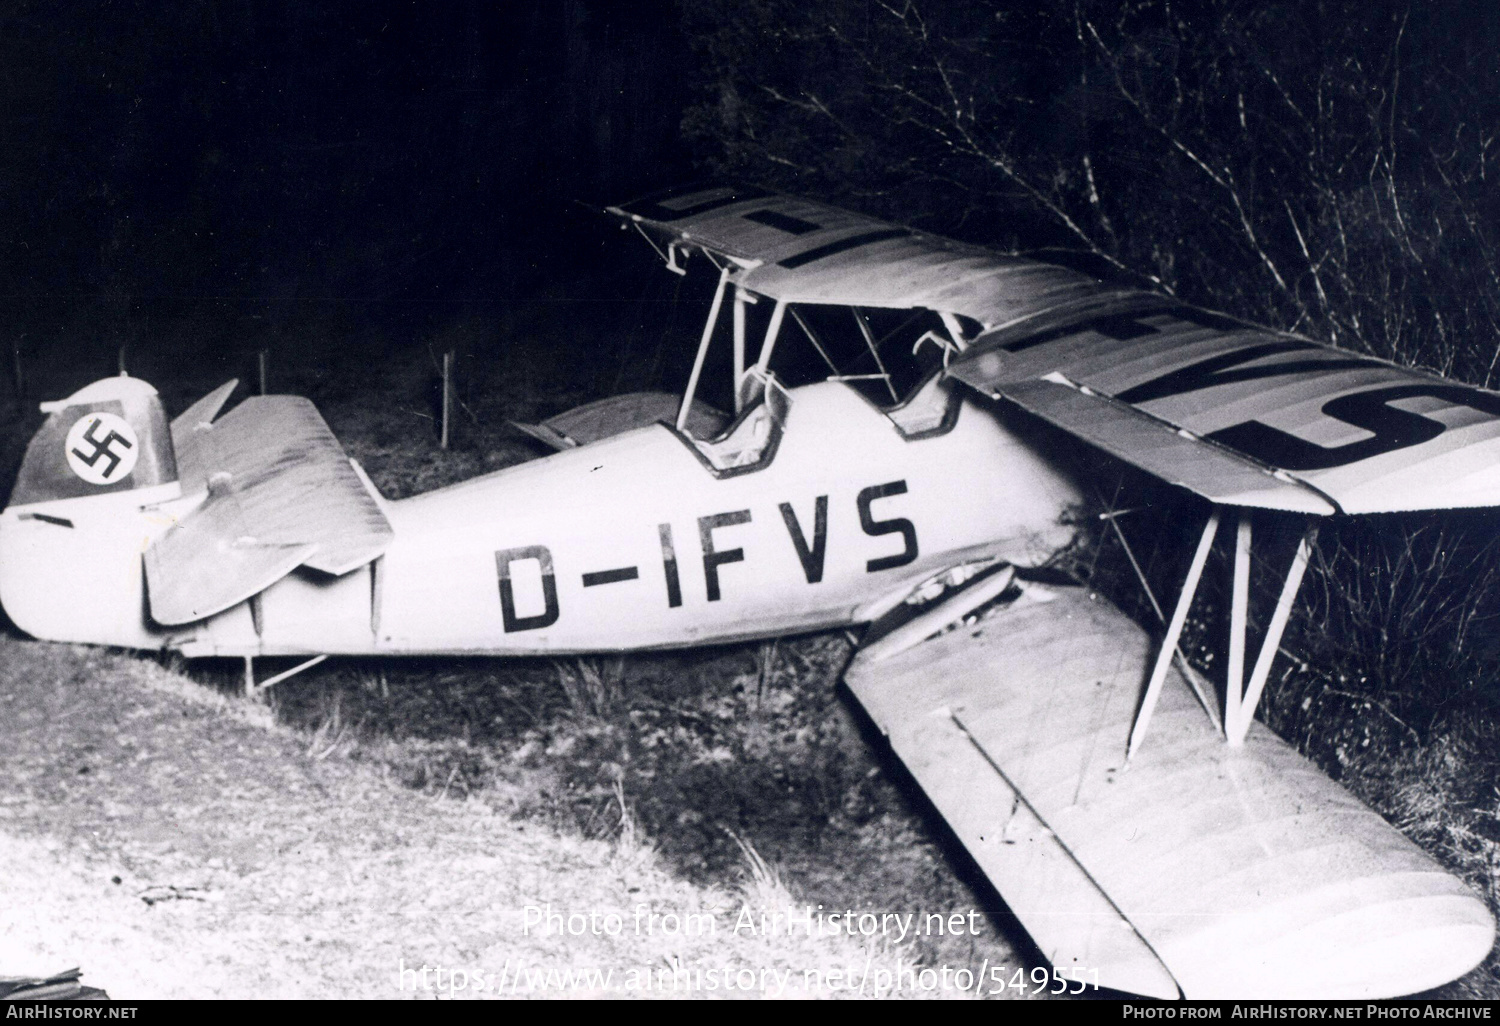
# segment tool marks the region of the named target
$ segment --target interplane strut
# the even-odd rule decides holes
[[[1253,538],[1250,509],[1239,509],[1236,519],[1231,596],[1230,633],[1226,673],[1223,730],[1227,743],[1234,748],[1244,744],[1286,626],[1318,533],[1316,524],[1310,524],[1299,541],[1248,680],[1245,675],[1249,619],[1248,614],[1251,546]],[[1127,763],[1136,754],[1147,732],[1202,577],[1202,573],[1220,526],[1223,509],[1215,504],[1209,514],[1153,666],[1142,701],[1134,721],[1127,746]]]

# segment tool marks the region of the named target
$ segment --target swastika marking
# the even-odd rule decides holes
[[[70,429],[65,442],[66,457],[70,468],[78,477],[91,484],[108,485],[122,480],[131,473],[139,457],[139,444],[135,432],[124,419],[111,413],[94,412],[83,415]]]

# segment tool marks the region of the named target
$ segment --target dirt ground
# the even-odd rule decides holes
[[[793,899],[774,877],[750,872],[737,892],[694,886],[666,872],[628,824],[612,844],[567,837],[500,813],[483,798],[417,792],[390,780],[377,767],[344,759],[326,740],[279,727],[258,707],[219,696],[145,659],[91,649],[0,638],[0,830],[0,975],[41,974],[81,965],[85,982],[120,998],[460,996],[642,992],[652,996],[742,996],[727,983],[755,980],[749,995],[808,992],[872,996],[902,959],[902,948],[847,937],[732,931],[739,909],[781,906]],[[562,913],[619,910],[621,918],[570,936],[582,923],[527,929],[527,905]],[[669,932],[667,915],[714,913],[713,936]],[[614,969],[610,980],[564,974]]]

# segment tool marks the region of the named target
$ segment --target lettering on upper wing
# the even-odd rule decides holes
[[[553,552],[545,545],[529,545],[495,552],[503,628],[506,633],[536,630],[556,624],[561,614]],[[753,563],[754,553],[736,541],[736,529],[755,521],[750,508],[706,514],[696,518],[706,602],[720,602],[736,576],[725,569],[737,563]],[[905,479],[868,486],[854,500],[862,532],[868,538],[901,537],[901,551],[865,559],[865,573],[876,573],[910,564],[919,557],[917,526],[909,518],[886,515],[889,507],[883,506],[877,518],[874,503],[887,503],[909,492]],[[810,524],[791,501],[778,503],[776,509],[807,586],[823,582],[829,548],[828,512],[829,496],[825,494],[812,498]],[[684,606],[681,570],[671,523],[656,524],[666,606],[672,609]],[[640,564],[582,571],[580,580],[585,589],[627,584],[643,580]],[[522,602],[518,596],[517,579],[522,577],[539,583]],[[744,576],[738,586],[747,587]]]
[[[1212,433],[1208,437],[1266,463],[1292,472],[1332,469],[1430,441],[1446,431],[1446,425],[1428,417],[1391,406],[1394,401],[1426,396],[1500,417],[1500,398],[1471,388],[1434,382],[1383,387],[1340,396],[1326,402],[1320,410],[1324,415],[1372,433],[1371,438],[1332,447],[1322,446],[1253,419]]]
[[[649,220],[669,224],[708,214],[733,205],[759,199],[777,200],[773,194],[761,189],[720,187],[686,194],[648,197],[624,208],[628,213]],[[842,253],[880,242],[912,236],[911,230],[892,226],[879,226],[815,246],[780,260],[777,265],[790,271]],[[789,214],[770,205],[759,205],[738,215],[739,219],[779,230],[793,236],[801,236],[829,229],[827,225]]]
[[[744,201],[763,198],[772,195],[765,190],[753,187],[729,189],[721,187],[680,196],[661,196],[649,197],[624,208],[627,212],[646,219],[669,223],[697,216]]]
[[[1138,404],[1227,384],[1292,375],[1325,373],[1369,366],[1368,361],[1354,358],[1328,358],[1279,362],[1250,367],[1244,365],[1258,359],[1283,353],[1302,351],[1318,354],[1330,353],[1325,347],[1297,340],[1278,340],[1270,342],[1247,345],[1173,370],[1118,394],[1116,398],[1129,403]]]
[[[1329,391],[1343,391],[1323,402],[1319,409],[1323,416],[1369,433],[1371,437],[1335,446],[1321,445],[1253,418],[1207,434],[1209,438],[1269,466],[1295,472],[1329,470],[1432,441],[1447,429],[1441,421],[1391,406],[1396,401],[1426,397],[1500,418],[1500,396],[1464,385],[1437,380],[1363,387],[1360,391],[1346,391],[1334,377],[1355,370],[1388,368],[1380,361],[1344,354],[1309,341],[1258,334],[1233,349],[1174,367],[1113,396],[1131,404],[1143,404],[1231,384],[1294,377],[1310,381],[1329,376]],[[1017,352],[1089,330],[1124,340],[1155,330],[1121,332],[1118,318],[1026,337],[1003,347],[1008,352]],[[1182,313],[1175,316],[1199,327],[1245,330],[1243,326],[1217,323],[1209,317]],[[1284,354],[1306,354],[1301,358],[1250,364]]]

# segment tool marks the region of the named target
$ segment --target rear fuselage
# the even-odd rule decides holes
[[[38,637],[179,650],[188,655],[423,653],[506,654],[589,652],[695,645],[848,624],[866,619],[938,571],[988,556],[1027,566],[1045,559],[1072,537],[1058,518],[1078,497],[1070,480],[987,410],[966,399],[951,429],[924,438],[906,439],[884,414],[844,384],[826,382],[792,390],[784,429],[774,452],[753,470],[717,475],[683,435],[660,423],[385,506],[395,539],[376,563],[336,578],[303,567],[241,605],[194,624],[167,630],[148,621],[139,552],[174,521],[172,507],[74,513],[71,530],[34,517],[39,508],[7,510],[0,521],[0,596],[15,623]],[[89,611],[100,598],[112,611],[104,623]]]

